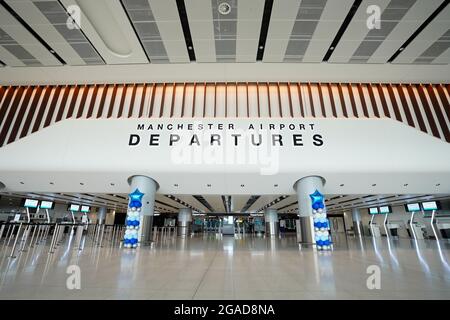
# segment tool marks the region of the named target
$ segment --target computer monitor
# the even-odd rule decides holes
[[[54,202],[50,201],[46,201],[42,200],[40,204],[40,208],[43,209],[53,209],[54,207]]]
[[[429,201],[427,202],[422,202],[421,204],[424,211],[440,210],[440,203],[437,201]]]
[[[420,208],[420,204],[418,203],[408,203],[410,204],[405,204],[405,210],[408,212],[417,212],[421,210]]]
[[[379,211],[377,207],[373,207],[368,209],[369,214],[374,215],[374,214],[378,214],[379,212]]]
[[[68,210],[74,212],[78,212],[80,209],[80,205],[74,204],[70,204]]]
[[[24,202],[23,206],[29,208],[37,208],[39,205],[39,200],[35,199],[25,199]]]
[[[379,208],[379,213],[382,214],[392,213],[392,209],[391,206],[382,206],[380,207]]]

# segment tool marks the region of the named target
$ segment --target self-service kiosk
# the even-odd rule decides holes
[[[417,212],[421,212],[421,208],[419,203],[408,203],[410,204],[405,204],[405,210],[411,214],[410,217],[407,230],[410,237],[416,240],[423,240],[426,228],[425,225],[415,221],[414,218]]]
[[[368,209],[370,216],[371,214],[371,219],[369,223],[369,227],[371,236],[377,238],[381,237],[381,234],[380,227],[378,224],[374,223],[374,219],[377,214],[379,214],[379,211],[377,207],[373,207]]]
[[[423,211],[431,211],[431,216],[430,223],[433,234],[436,240],[438,240],[447,239],[449,234],[450,234],[450,223],[439,223],[436,219],[436,215],[437,211],[441,209],[440,202],[436,201],[427,201],[429,202],[424,202],[422,203],[422,207]]]

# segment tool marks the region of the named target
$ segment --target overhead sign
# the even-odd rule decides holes
[[[420,208],[420,204],[418,203],[408,203],[410,204],[405,204],[405,208],[407,212],[417,212],[421,210]]]
[[[434,201],[431,201],[427,202],[422,202],[422,207],[424,211],[428,211],[437,210],[439,209],[439,205],[438,202]]]
[[[31,208],[37,208],[39,204],[39,200],[33,199],[25,199],[24,206],[24,207]]]

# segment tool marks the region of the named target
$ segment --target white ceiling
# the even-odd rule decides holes
[[[6,67],[0,74],[0,82],[13,84],[34,81],[59,83],[64,82],[157,81],[251,81],[255,78],[267,80],[340,81],[426,81],[431,82],[448,80],[450,56],[448,33],[450,29],[450,8],[445,0],[376,0],[381,12],[381,30],[369,30],[366,25],[369,15],[366,9],[374,2],[367,0],[286,0],[281,1],[261,0],[190,0],[178,1],[156,0],[4,0],[0,6],[0,59]],[[67,25],[68,13],[74,8],[80,8],[80,19]],[[218,3],[229,2],[232,11],[226,15],[219,14]],[[386,63],[398,52],[392,64]]]

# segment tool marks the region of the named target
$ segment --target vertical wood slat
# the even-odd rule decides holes
[[[304,106],[303,101],[303,97],[301,88],[301,84],[299,83],[297,83],[298,93],[299,102],[300,108],[300,112],[302,117],[305,117]]]
[[[448,118],[450,122],[450,107],[449,102],[445,94],[444,89],[442,85],[437,85],[436,88],[444,109],[447,115],[447,120]]]
[[[182,100],[181,109],[182,107],[181,112],[181,118],[185,117],[184,116],[185,105],[186,97],[186,83],[184,83],[183,86]]]
[[[196,95],[196,91],[197,83],[194,83],[193,94],[193,99],[192,112],[191,116],[193,119],[195,115],[195,111]]]
[[[29,86],[26,91],[24,99],[21,105],[11,133],[8,139],[8,143],[10,143],[16,140],[17,135],[19,131],[20,125],[21,125],[30,100],[33,92],[34,88],[33,86]]]
[[[260,104],[259,89],[259,83],[256,83],[257,93],[257,104],[258,114],[258,118],[262,117],[261,116],[260,109],[261,109]]]
[[[411,85],[407,86],[407,91],[409,95],[411,102],[413,106],[414,113],[418,122],[420,130],[423,132],[427,133],[427,131],[426,126],[419,107],[418,103]]]
[[[228,84],[229,83],[225,82],[225,118],[229,117],[228,116]]]
[[[268,105],[269,117],[272,117],[271,105],[270,98],[270,88],[269,83],[266,83],[267,89],[267,93]]]
[[[290,113],[290,117],[292,118],[294,117],[293,112],[293,108],[291,92],[290,84],[288,81],[287,85],[288,91],[289,105]]]
[[[365,100],[364,95],[363,89],[361,84],[357,84],[357,87],[361,103],[363,109],[363,113],[365,117],[369,118],[369,115],[367,105]]]
[[[387,104],[384,94],[383,89],[381,84],[376,84],[377,88],[382,105],[384,114],[385,116],[390,118],[391,117],[390,114]]]
[[[248,82],[246,82],[246,95],[247,111],[247,118],[251,117],[250,116],[249,101],[249,95],[248,86]]]
[[[161,95],[160,110],[159,117],[161,118],[163,115],[164,107],[166,92],[166,88],[167,84],[165,82],[163,85],[162,97]]]
[[[281,117],[283,117],[282,107],[281,98],[279,83],[277,81],[277,95],[278,99],[279,115]]]
[[[203,118],[205,117],[206,113],[206,90],[207,92],[206,87],[206,83],[205,81],[204,86],[203,91],[204,89],[203,96]]]
[[[98,90],[99,86],[96,84],[94,87],[92,97],[90,103],[89,109],[88,110],[87,117],[88,119],[92,117],[95,104],[95,103],[97,99]]]
[[[48,104],[48,100],[50,96],[52,89],[52,87],[51,86],[47,86],[41,103],[32,129],[32,133],[37,132],[43,119],[43,116],[45,112],[46,108]]]
[[[324,102],[322,90],[321,86],[322,86],[320,82],[317,86],[318,86],[319,97],[319,101],[320,101],[322,117],[326,117],[326,112]]]
[[[5,98],[1,106],[0,107],[0,126],[2,123],[3,119],[4,119],[9,106],[16,89],[15,87],[10,86],[7,90]]]
[[[82,117],[83,111],[84,111],[87,98],[88,94],[90,89],[88,85],[85,85],[84,88],[80,103],[78,110],[78,112],[76,118],[78,119]]]
[[[102,97],[101,98],[98,111],[97,114],[97,118],[100,118],[102,116],[105,105],[106,98],[107,94],[107,92],[109,89],[109,85],[106,85],[106,83],[103,87]]]
[[[353,115],[358,118],[360,118],[359,117],[358,113],[354,96],[352,86],[351,84],[347,84],[347,87],[349,94],[350,101],[352,108]]]
[[[130,118],[132,117],[134,109],[135,109],[135,100],[136,96],[137,86],[136,84],[133,84],[131,97],[130,102],[128,113],[127,117]]]
[[[393,85],[389,84],[388,83],[387,88],[392,107],[394,109],[394,113],[396,120],[401,122],[402,120],[399,107],[396,100],[395,95],[393,91],[392,86]]]
[[[38,86],[32,102],[23,127],[20,135],[20,139],[27,135],[28,132],[31,125],[32,120],[38,103],[43,89],[41,86]]]
[[[414,127],[414,122],[409,108],[408,105],[402,86],[399,84],[395,87],[397,87],[397,91],[399,95],[402,105],[403,110],[407,119],[408,125]]]
[[[6,138],[10,127],[11,127],[12,123],[12,121],[17,111],[21,99],[24,91],[24,87],[20,85],[16,91],[16,94],[12,102],[6,117],[5,121],[2,126],[0,132],[0,146],[2,146],[6,142]]]
[[[71,118],[73,114],[75,106],[77,100],[80,87],[77,85],[75,85],[74,91],[72,97],[69,107],[67,115],[66,119],[67,118]]]
[[[313,100],[312,93],[310,85],[310,83],[307,84],[309,98],[310,106],[311,113],[314,118],[316,117],[315,113],[315,109]]]
[[[107,116],[107,118],[111,118],[113,113],[115,101],[117,93],[118,85],[114,83],[112,95],[110,102],[108,111]]]
[[[174,110],[175,97],[176,89],[176,85],[177,84],[173,83],[172,94],[171,103],[170,118],[174,117],[173,116]]]
[[[341,84],[339,82],[338,87],[338,91],[340,100],[340,104],[343,112],[344,117],[347,118],[348,118],[348,115],[346,107],[345,101]]]
[[[55,122],[57,122],[61,121],[64,113],[65,108],[66,110],[66,105],[70,91],[71,87],[67,85],[66,85],[64,90],[63,95],[61,102],[59,106],[58,112],[56,117]]]
[[[332,88],[330,83],[327,84],[330,99],[332,110],[333,117],[337,118],[337,113],[334,98],[332,91]]]
[[[123,113],[124,106],[125,100],[128,90],[128,85],[126,84],[124,84],[120,101],[119,106],[118,115],[117,113],[117,118],[121,118]]]
[[[429,84],[427,87],[428,94],[430,98],[431,102],[440,126],[443,133],[446,141],[450,143],[450,132],[445,120],[436,96],[434,92],[433,87]]]
[[[431,129],[433,136],[440,138],[440,135],[435,122],[433,116],[431,112],[431,109],[425,96],[422,85],[416,85],[416,86],[422,106],[425,112],[426,117]]]
[[[150,102],[148,117],[152,117],[153,115],[154,102],[156,89],[156,84],[153,84],[152,86]],[[141,101],[140,112],[140,116],[143,114],[145,98],[145,92],[147,88],[147,85],[145,85],[143,89],[143,92]]]
[[[56,86],[56,87],[51,103],[50,101],[49,110],[46,119],[44,123],[44,128],[49,126],[53,117],[56,107],[57,102],[60,96],[61,88],[61,86]]]
[[[373,112],[374,112],[375,117],[380,118],[380,114],[378,108],[378,107],[373,91],[372,85],[368,83],[367,88],[369,95]]]

